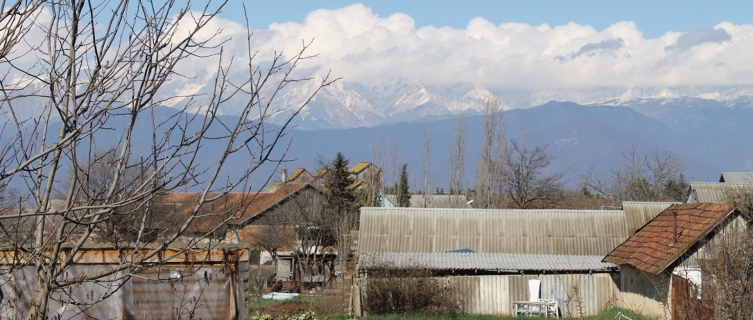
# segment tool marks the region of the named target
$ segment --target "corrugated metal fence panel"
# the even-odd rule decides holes
[[[498,276],[479,276],[479,282],[480,310],[483,310],[483,314],[504,315],[511,314],[511,302],[508,287],[509,289],[508,277]]]
[[[362,208],[359,244],[359,253],[376,252],[438,252],[468,248],[478,252],[489,252],[588,255],[605,255],[628,237],[625,216],[622,211],[576,210],[505,210],[449,209],[383,208]]]
[[[618,289],[610,274],[604,273],[592,274],[530,275],[495,275],[446,277],[449,284],[455,288],[463,295],[466,313],[475,314],[512,315],[512,301],[529,301],[528,280],[537,279],[541,281],[540,298],[557,300],[562,314],[571,317],[588,316],[597,314],[614,305]]]
[[[192,316],[198,319],[230,319],[231,305],[235,303],[231,297],[231,277],[220,268],[200,268],[189,274],[184,268],[166,269],[152,269],[139,273],[138,277],[132,277],[133,299],[134,311],[137,319],[176,318],[184,318]]]
[[[446,277],[444,281],[448,281],[449,285],[456,290],[461,297],[465,312],[471,314],[483,314],[483,310],[481,310],[479,302],[480,298],[479,282],[480,282],[479,277],[467,276],[459,276],[455,277]]]

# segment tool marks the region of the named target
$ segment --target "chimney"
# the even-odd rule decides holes
[[[288,178],[286,169],[282,169],[281,172],[281,180],[283,183],[287,183],[288,182],[287,180]]]
[[[676,210],[673,210],[673,240],[672,245],[676,244],[678,241],[677,222],[677,214]]]

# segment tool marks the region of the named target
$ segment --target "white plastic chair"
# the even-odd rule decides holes
[[[537,279],[530,279],[529,282],[529,302],[540,302],[540,293],[541,281]],[[528,316],[535,314],[540,314],[542,310],[541,310],[539,305],[529,305]]]

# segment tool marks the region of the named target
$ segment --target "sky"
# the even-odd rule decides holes
[[[345,82],[360,82],[376,85],[402,78],[430,85],[474,84],[491,90],[544,89],[587,89],[609,87],[629,88],[642,87],[726,87],[753,86],[753,1],[567,1],[418,0],[406,1],[387,0],[355,2],[343,0],[249,0],[245,2],[230,0],[218,16],[202,34],[210,37],[217,30],[222,30],[215,43],[222,45],[225,56],[243,57],[250,51],[256,53],[254,63],[264,64],[281,51],[286,59],[291,57],[309,43],[305,54],[314,56],[296,67],[305,76],[323,76],[329,73]],[[193,94],[217,71],[214,57],[182,61],[181,72],[186,75],[185,81],[173,81],[174,95]],[[248,41],[243,2],[253,36]],[[232,70],[242,77],[248,71],[238,67]],[[204,3],[192,2],[192,10],[199,10]],[[189,21],[178,23],[188,30],[192,27]],[[26,57],[33,65],[35,57]],[[179,5],[188,0],[177,0]]]
[[[631,21],[637,24],[644,37],[657,38],[669,31],[682,32],[712,27],[723,21],[740,24],[753,22],[753,1],[705,1],[691,0],[681,1],[673,0],[655,1],[638,0],[630,1],[586,1],[582,0],[556,1],[528,0],[524,1],[474,0],[461,1],[453,0],[414,0],[408,1],[388,0],[360,1],[374,13],[382,18],[397,13],[403,13],[412,17],[417,28],[431,25],[436,27],[447,26],[458,29],[466,27],[473,18],[482,17],[493,23],[516,22],[538,25],[545,23],[551,25],[563,25],[571,22],[591,26],[597,30],[602,30],[617,22],[624,21]],[[254,0],[245,2],[248,10],[250,26],[256,29],[263,29],[276,22],[302,22],[310,12],[319,9],[338,9],[358,2],[343,0],[318,1],[312,0]],[[224,10],[222,16],[235,21],[245,21],[243,10]]]

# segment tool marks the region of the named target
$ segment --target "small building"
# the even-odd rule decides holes
[[[674,204],[663,211],[606,256],[602,261],[620,265],[620,288],[621,294],[618,305],[640,311],[645,315],[663,318],[669,318],[684,310],[680,306],[702,306],[703,302],[693,303],[681,303],[695,297],[687,294],[689,287],[695,287],[700,290],[704,281],[702,276],[701,261],[714,258],[715,247],[739,233],[740,228],[745,228],[746,224],[739,211],[728,205],[705,203]]]
[[[514,315],[513,303],[517,301],[529,301],[529,281],[535,279],[541,281],[538,296],[542,299],[556,301],[561,315],[567,317],[577,317],[596,314],[608,308],[618,293],[618,280],[617,265],[601,262],[602,256],[490,253],[478,253],[467,250],[459,252],[440,252],[432,253],[398,252],[372,253],[361,255],[359,259],[359,278],[366,280],[362,291],[367,293],[368,273],[385,268],[419,268],[430,271],[432,277],[460,291],[464,312],[472,314]]]
[[[512,315],[511,301],[528,300],[528,280],[541,279],[541,298],[557,299],[563,314],[573,317],[593,315],[607,309],[618,295],[619,274],[615,264],[600,264],[600,259],[628,238],[629,232],[625,212],[621,210],[557,210],[417,208],[362,208],[358,241],[359,276],[377,263],[400,265],[407,261],[431,267],[436,276],[461,291],[468,298],[463,302],[466,312],[480,314]],[[466,254],[446,253],[458,250],[473,252]]]
[[[753,184],[753,172],[723,172],[720,177],[719,182],[723,183],[744,184]]]
[[[687,203],[706,203],[731,204],[744,199],[748,195],[753,194],[753,184],[747,183],[715,182],[692,182],[689,187]]]
[[[134,257],[148,255],[157,245],[130,246],[88,243],[78,249],[74,243],[63,243],[61,249],[60,261],[67,259],[66,254],[74,253],[73,259],[56,279],[62,281],[76,279],[85,275],[104,274],[95,280],[78,280],[69,286],[52,289],[47,318],[52,319],[157,319],[161,318],[246,319],[249,289],[248,277],[249,267],[249,250],[246,246],[224,244],[211,247],[172,247],[161,250],[159,254],[139,264],[129,265],[129,260]],[[31,306],[39,286],[36,267],[27,254],[13,247],[0,249],[0,319],[23,319]]]

